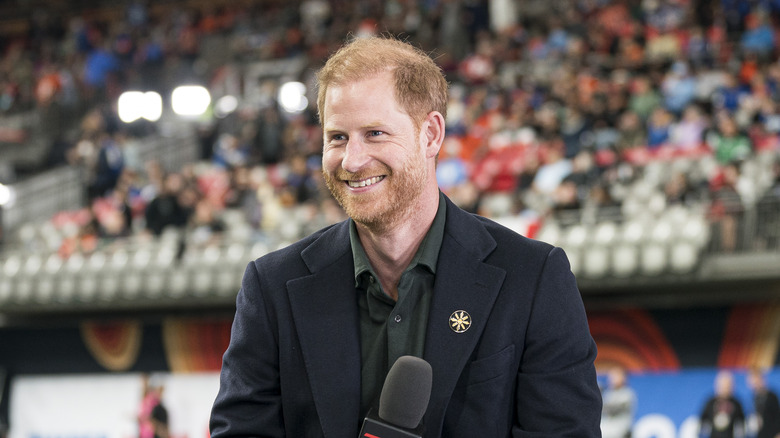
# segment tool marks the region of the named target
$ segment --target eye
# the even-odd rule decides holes
[[[376,136],[383,135],[384,133],[384,131],[374,130],[370,130],[372,131],[368,131],[367,135],[371,137]]]
[[[334,141],[338,142],[339,141],[343,141],[347,139],[346,135],[342,134],[332,134],[330,137],[330,141]]]

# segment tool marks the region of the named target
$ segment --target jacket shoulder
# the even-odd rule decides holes
[[[323,228],[287,246],[273,250],[255,259],[253,263],[257,269],[266,271],[270,269],[274,271],[294,273],[298,275],[304,275],[310,273],[322,264],[326,263],[350,248],[349,239],[349,228],[348,221],[344,221]]]

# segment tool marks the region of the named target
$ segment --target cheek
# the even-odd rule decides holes
[[[335,150],[330,150],[323,152],[322,164],[324,171],[332,172],[336,170],[340,167],[342,159],[342,154]]]

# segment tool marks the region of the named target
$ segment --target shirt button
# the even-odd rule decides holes
[[[400,315],[396,315],[394,319],[396,323],[400,323],[402,319],[401,315],[399,314]]]
[[[372,285],[373,284],[375,283],[375,280],[374,276],[369,276],[369,281]]]

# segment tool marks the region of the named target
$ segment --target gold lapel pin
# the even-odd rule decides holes
[[[450,328],[457,333],[463,333],[468,330],[471,325],[471,317],[466,311],[462,310],[457,310],[450,315],[449,322]]]

